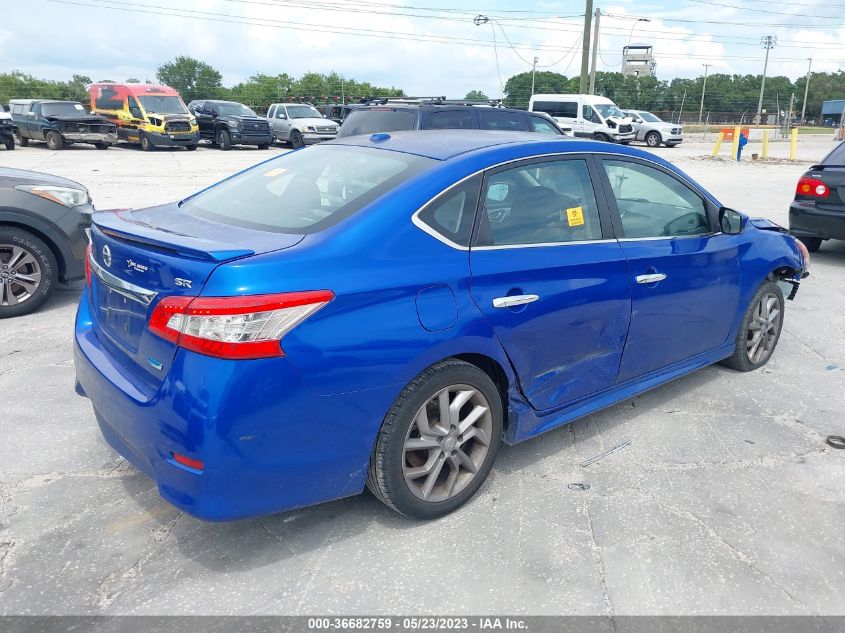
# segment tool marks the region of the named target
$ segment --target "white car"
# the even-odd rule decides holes
[[[535,94],[529,100],[529,111],[542,112],[552,117],[561,126],[571,127],[573,134],[577,137],[627,144],[635,138],[632,121],[616,105],[612,100],[601,96],[577,94]]]
[[[662,143],[668,147],[672,147],[679,144],[683,141],[683,126],[664,121],[652,113],[646,111],[624,110],[625,114],[631,117],[636,135],[636,140],[644,141],[648,147],[659,147]]]
[[[339,127],[337,123],[322,116],[316,108],[309,104],[286,103],[284,104],[272,104],[268,110],[267,117],[275,139],[281,142],[288,143],[294,148],[298,148],[308,144],[329,140],[336,138]]]

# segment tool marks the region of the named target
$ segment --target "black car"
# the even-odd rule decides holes
[[[81,279],[85,276],[84,258],[88,240],[86,230],[90,225],[93,208],[88,190],[80,184],[70,180],[42,173],[0,167],[0,318],[19,316],[36,310],[49,298],[58,282],[69,282]]]
[[[789,208],[789,221],[790,231],[806,245],[809,251],[814,252],[820,248],[822,241],[830,239],[845,240],[845,143],[840,143],[817,165],[812,166],[799,180],[796,189],[795,198]]]
[[[274,140],[267,119],[258,116],[255,112],[246,106],[237,102],[214,100],[193,100],[187,106],[195,116],[200,130],[200,138],[208,141],[222,150],[229,150],[234,145],[256,145],[261,149],[267,149]]]
[[[494,105],[437,99],[414,101],[386,100],[381,103],[352,110],[347,116],[338,132],[338,138],[357,135],[407,130],[454,129],[478,129],[535,132],[556,135],[565,134],[552,118],[545,114],[501,107]]]
[[[21,146],[27,146],[30,141],[44,141],[50,150],[59,150],[74,143],[83,143],[92,144],[98,149],[107,149],[118,142],[116,125],[104,117],[96,114],[90,114],[79,102],[35,99],[12,99],[10,103],[12,121]]]

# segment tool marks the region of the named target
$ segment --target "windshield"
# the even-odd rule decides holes
[[[622,112],[616,105],[612,104],[597,104],[592,106],[600,113],[602,117],[606,119],[611,116],[615,117],[624,118],[626,117]]]
[[[662,122],[662,119],[651,113],[647,112],[639,112],[640,117],[647,122]]]
[[[312,118],[323,118],[314,107],[306,105],[298,105],[296,106],[286,106],[286,108],[289,118],[295,119]]]
[[[77,103],[69,102],[63,102],[61,103],[48,103],[42,104],[41,109],[42,115],[47,116],[83,115],[87,114],[83,106]]]
[[[255,112],[249,108],[241,104],[218,104],[216,108],[221,116],[255,117],[257,116]]]
[[[290,153],[260,164],[245,172],[222,182],[184,201],[180,208],[192,215],[235,226],[267,231],[291,233],[311,233],[332,225],[377,199],[438,161],[415,155],[361,147],[339,146],[317,146]]]
[[[381,110],[374,109],[351,111],[346,117],[338,135],[339,138],[350,136],[415,129],[417,117],[416,111],[408,110],[391,110],[387,109]]]
[[[187,114],[187,111],[180,98],[176,96],[146,95],[136,97],[147,113],[170,114]]]

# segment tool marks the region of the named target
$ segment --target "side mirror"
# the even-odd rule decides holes
[[[215,110],[212,110],[211,113],[212,118],[217,118],[219,117],[219,113]]]
[[[287,119],[287,115],[283,112],[279,112],[276,116],[279,119]]]
[[[722,207],[719,211],[719,224],[722,232],[729,235],[735,235],[740,233],[745,226],[746,219],[743,215],[736,211],[726,207]]]
[[[142,118],[142,116],[141,112],[138,108],[134,108],[134,107],[129,109],[131,115],[136,118]]]

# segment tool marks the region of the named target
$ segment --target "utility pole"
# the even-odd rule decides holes
[[[533,96],[535,91],[535,80],[536,66],[539,59],[536,55],[533,59],[532,76],[531,92],[531,96]]]
[[[593,39],[591,62],[589,88],[589,94],[595,94],[596,65],[597,61],[597,56],[599,41],[599,34],[601,10],[598,7],[595,12],[595,21]]]
[[[801,123],[804,124],[806,120],[805,117],[807,101],[809,83],[811,75],[812,59],[813,58],[809,58],[809,62],[808,71],[805,83],[805,89],[803,102],[802,106]]]
[[[581,71],[580,75],[579,90],[579,94],[585,94],[588,87],[588,77],[590,45],[590,33],[593,5],[593,0],[586,0],[586,5],[584,19],[584,23],[582,47]]]
[[[700,106],[699,121],[699,125],[702,125],[704,100],[705,96],[708,71],[709,67],[713,64],[703,64],[704,68],[705,68]]]
[[[761,38],[761,44],[765,50],[765,57],[764,66],[757,112],[758,120],[758,124],[762,124],[762,107],[765,85],[769,52],[776,44],[777,40],[777,36],[768,35]]]

